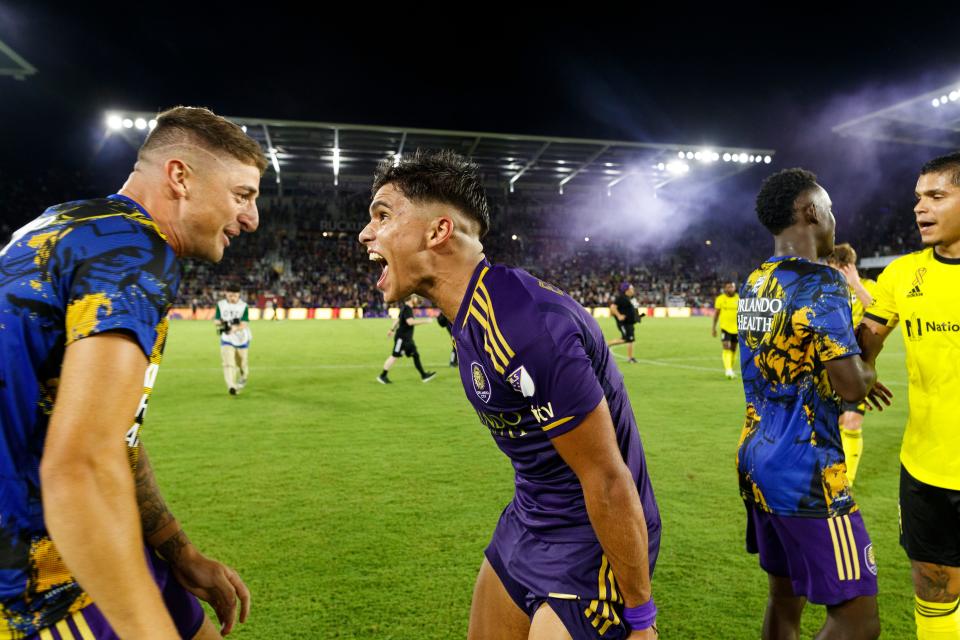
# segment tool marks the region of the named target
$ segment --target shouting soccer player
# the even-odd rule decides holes
[[[140,150],[134,169],[119,193],[100,199],[71,202],[51,207],[17,233],[0,254],[0,483],[0,533],[3,549],[3,578],[0,582],[0,638],[83,640],[200,638],[213,640],[231,632],[238,599],[243,622],[249,606],[249,592],[234,570],[199,553],[165,504],[140,439],[143,420],[167,335],[167,315],[180,283],[179,255],[219,262],[232,237],[257,229],[256,195],[266,162],[258,145],[235,125],[205,109],[180,107],[162,113]],[[219,633],[191,593],[211,603],[223,625]]]
[[[468,632],[469,639],[536,639],[655,638],[655,614],[650,578],[659,548],[660,518],[647,472],[637,425],[619,372],[595,319],[567,294],[521,270],[489,263],[480,244],[489,226],[488,202],[476,167],[452,152],[419,153],[394,164],[383,163],[375,174],[369,223],[359,236],[371,256],[384,263],[377,285],[388,301],[400,300],[415,291],[435,302],[454,323],[454,337],[463,387],[480,420],[516,468],[516,494],[497,524],[476,582]]]
[[[767,178],[755,201],[759,219],[774,237],[774,255],[753,271],[741,289],[738,319],[743,384],[748,405],[737,458],[741,494],[747,509],[747,550],[759,554],[760,567],[768,574],[769,594],[762,635],[765,640],[798,637],[801,613],[806,601],[827,606],[827,619],[817,639],[871,639],[879,636],[876,566],[871,541],[849,489],[838,423],[842,401],[860,402],[875,383],[874,367],[861,361],[852,322],[846,281],[838,271],[817,262],[833,251],[835,223],[830,198],[811,172],[790,168]]]
[[[919,640],[960,640],[960,444],[960,258],[960,152],[936,158],[923,166],[915,190],[917,202],[914,211],[924,249],[901,257],[889,264],[878,278],[874,300],[864,315],[865,330],[859,332],[866,361],[873,363],[894,326],[901,322],[909,384],[909,415],[900,454],[901,467],[900,484],[901,543],[911,561],[915,593],[915,618]]]

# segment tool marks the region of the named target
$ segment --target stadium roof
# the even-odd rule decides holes
[[[271,163],[263,184],[265,193],[308,193],[326,185],[358,183],[367,186],[377,164],[384,159],[401,157],[418,149],[452,149],[470,158],[479,165],[489,189],[508,191],[548,191],[554,194],[585,189],[613,191],[624,180],[645,179],[659,189],[673,182],[684,183],[695,178],[700,184],[720,180],[759,163],[771,163],[775,150],[740,147],[701,147],[672,143],[653,143],[410,128],[230,117],[260,143]],[[154,112],[117,112],[107,115],[108,130],[138,147],[151,125]]]
[[[836,133],[845,136],[854,136],[877,140],[935,147],[953,150],[960,149],[960,84],[952,84],[928,92],[838,125],[832,129]]]
[[[24,59],[0,39],[0,75],[10,75],[19,80],[24,80],[26,76],[35,74],[38,70]]]

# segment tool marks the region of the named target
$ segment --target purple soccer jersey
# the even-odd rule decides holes
[[[515,470],[515,496],[510,507],[523,526],[544,541],[597,541],[588,517],[580,481],[549,441],[574,429],[606,398],[614,426],[618,446],[637,486],[647,522],[651,559],[656,557],[661,522],[647,471],[639,432],[622,379],[596,321],[580,304],[552,285],[542,282],[524,271],[483,261],[477,265],[454,324],[454,337],[465,394],[502,451],[510,458]]]

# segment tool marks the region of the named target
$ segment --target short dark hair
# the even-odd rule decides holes
[[[478,166],[451,150],[428,151],[418,149],[413,155],[402,159],[397,164],[393,158],[383,160],[375,171],[371,193],[375,195],[378,190],[388,184],[394,184],[409,200],[422,202],[429,201],[445,203],[458,209],[479,224],[481,239],[488,232],[490,224],[489,208],[486,194]]]
[[[177,106],[162,112],[156,116],[156,126],[149,134],[138,152],[138,160],[146,153],[159,147],[181,143],[194,144],[212,152],[225,152],[243,163],[256,166],[262,175],[267,168],[267,161],[259,144],[245,133],[240,126],[202,107]]]
[[[789,168],[773,174],[764,180],[756,199],[756,212],[761,223],[774,235],[778,235],[795,222],[795,215],[794,211],[796,200],[801,194],[817,186],[817,176],[812,172],[799,168]]]
[[[952,172],[951,181],[954,185],[960,186],[960,152],[954,152],[933,159],[924,164],[921,168],[920,175],[924,175],[930,173]]]

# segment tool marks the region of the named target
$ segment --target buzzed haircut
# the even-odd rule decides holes
[[[951,172],[951,182],[955,185],[960,186],[960,152],[954,152],[933,159],[924,164],[921,169],[920,175],[935,173]]]
[[[240,126],[202,107],[177,106],[159,113],[156,118],[156,126],[149,134],[138,152],[138,160],[142,159],[145,154],[160,147],[179,144],[193,144],[213,153],[226,153],[243,163],[256,166],[262,176],[268,164],[259,144],[245,133]]]
[[[427,151],[418,149],[413,155],[402,159],[396,165],[393,158],[384,159],[375,170],[372,188],[373,195],[385,185],[392,184],[412,202],[440,202],[454,207],[478,223],[480,230],[479,237],[483,238],[489,230],[490,222],[489,206],[478,166],[451,150]]]
[[[761,223],[775,236],[795,223],[795,206],[797,198],[802,194],[817,186],[817,176],[812,172],[799,168],[789,168],[776,173],[764,180],[756,199],[756,212]]]
[[[832,262],[841,266],[851,265],[855,265],[857,261],[857,255],[852,246],[848,243],[843,243],[835,245],[833,253],[827,258],[828,262]]]

